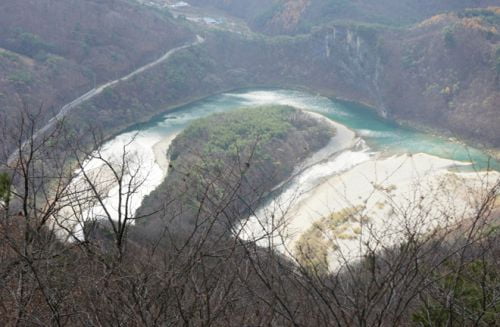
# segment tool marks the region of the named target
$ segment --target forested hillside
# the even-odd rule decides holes
[[[488,155],[500,153],[500,15],[499,0],[198,0],[178,1],[93,0],[0,0],[0,326],[312,326],[316,327],[345,326],[500,326],[500,163]]]
[[[167,154],[170,160],[168,177],[144,202],[138,214],[146,215],[150,212],[156,212],[139,223],[138,233],[152,239],[160,237],[159,232],[165,230],[176,230],[175,240],[184,238],[180,235],[199,228],[202,235],[208,227],[211,231],[210,240],[220,234],[231,238],[231,227],[237,224],[240,219],[256,208],[258,203],[268,196],[273,188],[289,179],[303,160],[326,145],[335,134],[333,127],[293,107],[281,106],[264,106],[255,108],[242,108],[234,112],[216,115],[194,122],[175,139]],[[168,213],[162,210],[164,203],[172,203]],[[220,211],[218,218],[213,222],[211,215]],[[202,221],[196,229],[197,221]]]
[[[359,1],[339,0],[280,0],[268,1],[222,0],[193,0],[192,3],[200,6],[213,7],[224,10],[232,14],[243,18],[257,31],[269,34],[291,34],[308,32],[313,27],[333,22],[346,21],[355,21],[367,23],[394,26],[407,26],[421,21],[441,13],[462,10],[466,8],[479,8],[489,6],[498,5],[496,0],[446,0],[442,1],[432,0],[415,1],[411,0],[385,0],[377,1],[363,0]]]
[[[383,97],[390,117],[418,122],[424,125],[448,130],[455,136],[464,137],[498,147],[500,143],[499,134],[492,126],[500,123],[499,109],[500,105],[500,7],[485,10],[467,10],[452,14],[439,15],[418,24],[403,33],[390,33],[383,39],[387,52],[384,56],[386,63],[384,70],[384,92]]]
[[[260,86],[275,87],[288,87],[312,90],[328,96],[364,103],[385,117],[437,130],[444,134],[495,147],[500,146],[500,139],[495,127],[499,124],[498,110],[500,103],[498,56],[500,41],[498,9],[470,10],[434,17],[406,29],[394,29],[355,23],[331,24],[304,36],[253,37],[237,35],[227,32],[208,33],[206,43],[173,58],[158,69],[117,87],[85,105],[82,114],[106,113],[107,118],[100,123],[112,126],[119,124],[111,111],[119,112],[123,122],[135,119],[138,111],[153,114],[165,108],[183,103],[187,99],[195,99],[229,89]]]
[[[150,9],[131,2],[123,1],[103,1],[5,0],[0,3],[0,113],[3,123],[9,124],[23,108],[32,113],[42,110],[42,115],[39,120],[40,126],[60,111],[60,107],[102,83],[122,77],[143,65],[158,58],[170,49],[192,40],[194,36],[185,28],[173,22],[168,12]]]

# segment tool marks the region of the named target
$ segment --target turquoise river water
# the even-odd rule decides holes
[[[119,164],[124,148],[130,156],[129,169],[140,172],[134,178],[139,181],[141,186],[128,203],[129,212],[135,212],[140,206],[144,198],[158,187],[165,177],[165,162],[159,163],[158,149],[154,146],[166,142],[160,148],[166,160],[166,150],[172,138],[194,120],[215,113],[222,113],[244,107],[272,104],[288,105],[307,110],[317,112],[353,130],[362,138],[364,147],[356,150],[346,150],[331,162],[315,164],[295,179],[295,184],[305,193],[314,188],[323,177],[330,176],[350,168],[368,159],[375,153],[393,155],[409,153],[414,154],[421,152],[439,157],[474,164],[468,165],[458,164],[455,169],[469,169],[483,170],[490,168],[500,171],[500,163],[494,161],[484,152],[445,138],[416,131],[380,118],[372,110],[353,104],[340,102],[300,91],[267,89],[265,90],[245,90],[217,95],[180,107],[173,111],[156,117],[147,123],[138,124],[116,136],[102,146],[101,155],[113,161],[115,157]],[[119,190],[117,185],[110,190],[106,201],[107,211],[118,218]],[[102,166],[102,162],[94,158],[88,161],[85,169],[94,169]],[[102,215],[102,208],[90,208],[94,216]],[[293,184],[288,191],[294,191]]]
[[[416,131],[381,118],[374,111],[352,103],[341,102],[299,91],[280,90],[246,90],[217,95],[181,107],[172,112],[157,117],[147,123],[137,125],[125,132],[139,132],[145,137],[149,136],[162,137],[180,131],[188,125],[191,121],[211,114],[230,111],[238,108],[269,104],[280,104],[289,105],[317,112],[356,131],[365,141],[372,151],[394,154],[407,153],[424,153],[448,159],[473,163],[473,168],[479,170],[489,169],[500,170],[500,163],[491,159],[485,152],[447,138]]]

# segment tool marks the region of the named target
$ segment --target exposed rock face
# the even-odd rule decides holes
[[[92,122],[113,132],[174,105],[228,89],[261,86],[304,88],[330,96],[361,102],[374,107],[382,116],[436,128],[464,138],[496,147],[500,146],[500,136],[496,131],[499,124],[500,93],[500,38],[498,20],[500,8],[475,10],[432,17],[410,28],[398,29],[355,23],[331,23],[301,36],[256,37],[220,32],[207,35],[207,42],[200,47],[184,51],[163,65],[109,90],[82,107],[73,117],[74,121]],[[37,28],[45,23],[42,18],[31,21],[21,17],[20,23],[28,34],[10,29],[2,29],[1,45],[15,51],[38,50],[33,54],[0,50],[0,69],[5,77],[0,80],[0,108],[6,112],[17,111],[28,98],[34,103],[43,103],[49,112],[57,110],[59,104],[70,101],[93,85],[94,78],[98,81],[115,76],[147,60],[163,49],[181,43],[192,36],[169,19],[122,2],[78,2],[78,6],[90,6],[71,11],[69,3],[14,1],[10,1],[1,4],[5,18],[0,22],[12,24],[26,6],[33,5],[34,15],[44,17],[51,13],[47,8],[49,3],[54,7],[56,24]],[[247,15],[262,18],[268,8],[272,14],[263,21],[291,29],[318,7],[318,1],[292,0],[286,2],[274,1],[223,1],[213,0],[203,3]],[[74,39],[94,42],[95,46],[89,48],[89,59],[80,56],[85,47],[71,47]],[[120,27],[128,20],[146,21],[144,26]],[[52,35],[58,20],[65,29]],[[81,10],[90,11],[88,16],[71,16]],[[98,34],[93,24],[100,24],[106,33]],[[63,17],[67,10],[71,19]],[[28,43],[36,48],[25,48]],[[75,30],[82,31],[76,37]],[[118,37],[126,33],[127,38]]]
[[[312,34],[295,37],[254,38],[227,33],[216,33],[208,36],[202,47],[188,50],[154,71],[149,72],[135,80],[116,87],[111,94],[96,99],[81,112],[91,117],[99,113],[110,120],[103,120],[104,126],[117,126],[116,115],[122,118],[122,123],[129,123],[145,113],[154,113],[164,108],[228,89],[261,86],[304,88],[329,96],[360,102],[376,108],[380,115],[442,130],[473,141],[499,147],[500,141],[496,128],[499,124],[499,69],[497,65],[500,55],[497,49],[500,37],[493,25],[475,20],[471,29],[471,18],[460,18],[454,14],[437,17],[409,29],[395,30],[356,24],[336,24],[318,29]],[[451,48],[446,40],[450,27],[454,42]]]
[[[376,26],[353,24],[335,24],[315,30],[306,41],[295,41],[302,54],[288,53],[294,47],[290,42],[280,50],[272,49],[267,51],[282,53],[271,60],[271,66],[261,71],[267,84],[280,86],[287,85],[310,88],[326,94],[363,102],[375,107],[382,116],[439,129],[453,135],[495,147],[500,147],[500,136],[495,128],[500,124],[499,110],[500,106],[500,7],[481,9],[463,10],[471,5],[468,1],[397,1],[387,0],[376,2],[362,0],[357,2],[285,0],[252,7],[248,15],[241,16],[243,1],[222,1],[212,0],[210,4],[246,19],[253,28],[268,34],[293,33],[307,30],[311,27],[346,18],[366,22],[388,24],[409,24],[424,20],[410,28],[398,29],[389,29]],[[263,55],[249,51],[257,58],[250,58],[236,51],[238,55],[252,63],[258,62]],[[486,0],[474,2],[474,6],[484,8],[497,2]],[[457,9],[457,14],[431,15]],[[265,70],[274,70],[272,77],[267,75]]]
[[[495,126],[500,126],[500,43],[499,22],[491,23],[480,17],[458,17],[455,13],[435,17],[407,30],[382,30],[351,27],[325,29],[317,34],[324,37],[324,53],[319,64],[326,74],[330,73],[361,94],[356,97],[341,91],[335,95],[365,102],[376,108],[381,115],[393,119],[407,121],[449,132],[452,135],[461,137],[495,147],[500,147],[500,136]]]

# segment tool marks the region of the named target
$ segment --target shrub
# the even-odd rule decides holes
[[[32,74],[28,71],[22,70],[23,71],[18,71],[8,76],[8,80],[17,84],[28,84],[32,83],[34,79],[33,78]]]
[[[1,50],[0,51],[0,57],[5,58],[11,61],[16,61],[18,60],[18,56],[15,54],[7,51]]]
[[[5,173],[0,173],[0,201],[2,201],[6,203],[9,201],[10,195],[10,186],[11,184],[9,175]]]
[[[413,315],[413,321],[420,326],[444,326],[453,323],[453,325],[462,326],[474,325],[477,326],[492,326],[496,325],[500,307],[496,299],[496,289],[500,283],[499,273],[495,266],[483,261],[478,260],[466,265],[461,269],[457,268],[456,263],[447,264],[452,271],[442,271],[436,276],[440,283],[438,292],[441,294],[453,294],[455,300],[452,309],[447,306],[447,299],[439,300],[439,297],[430,297],[424,301],[426,305],[422,305]],[[458,276],[453,272],[458,270]]]
[[[450,27],[446,27],[443,31],[443,34],[445,45],[447,48],[451,48],[455,47],[456,43],[455,37],[454,34],[454,29]]]
[[[23,31],[20,30],[16,32],[14,41],[15,45],[16,51],[32,58],[36,58],[40,53],[45,53],[54,52],[55,46],[50,43],[43,40],[38,35]]]
[[[495,55],[494,59],[495,58],[494,62],[495,68],[497,73],[500,74],[500,46],[499,46],[496,48]]]

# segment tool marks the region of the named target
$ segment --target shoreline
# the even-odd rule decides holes
[[[476,198],[470,193],[473,188],[479,196],[500,177],[499,173],[459,173],[448,171],[449,167],[461,164],[458,162],[420,153],[412,156],[404,155],[382,158],[374,158],[336,176],[332,176],[312,191],[307,198],[297,204],[291,209],[287,228],[289,237],[284,245],[293,255],[297,256],[296,247],[302,236],[322,219],[336,213],[358,207],[363,208],[356,221],[346,222],[341,233],[335,230],[329,231],[330,237],[337,250],[329,252],[328,260],[331,268],[338,268],[346,263],[360,258],[364,255],[365,247],[358,241],[371,242],[373,246],[384,247],[395,245],[406,233],[405,228],[410,228],[420,235],[430,232],[434,228],[449,228],[467,217],[474,205]],[[441,212],[447,212],[453,217],[448,220],[442,216]],[[408,209],[411,213],[407,216]]]
[[[283,219],[289,209],[296,206],[306,200],[315,189],[323,184],[325,180],[352,168],[369,158],[371,154],[367,152],[367,148],[355,151],[356,146],[363,146],[363,141],[354,131],[343,125],[328,118],[317,112],[302,110],[316,120],[329,125],[335,128],[336,133],[324,147],[314,153],[295,169],[294,173],[285,181],[276,186],[271,192],[277,193],[272,199],[256,210],[254,215],[242,220],[235,230],[236,236],[246,240],[253,240],[260,239],[264,233],[276,232],[274,224],[281,225]],[[349,161],[345,164],[338,164],[337,159],[344,157],[347,152]],[[265,246],[268,244],[257,242],[257,244]],[[281,243],[270,240],[274,244]],[[289,227],[287,221],[285,229]],[[277,229],[282,229],[283,225]]]
[[[165,179],[168,172],[170,161],[167,155],[168,150],[172,142],[177,137],[179,133],[173,133],[166,136],[152,146],[152,150],[154,154],[155,163],[159,166],[163,173],[163,179]]]
[[[354,148],[361,140],[354,131],[343,125],[324,116],[320,113],[304,109],[296,108],[321,123],[324,123],[330,125],[335,129],[335,135],[333,135],[328,143],[322,148],[318,150],[302,162],[299,166],[295,167],[294,171],[291,176],[284,181],[274,187],[270,192],[270,193],[274,192],[293,180],[310,168],[315,165],[321,164],[338,155],[343,151]]]
[[[465,219],[478,199],[496,181],[500,179],[500,173],[495,171],[452,171],[452,167],[464,167],[470,164],[423,153],[410,154],[370,153],[368,159],[358,163],[347,155],[356,147],[356,140],[362,140],[354,131],[318,113],[303,110],[317,119],[328,122],[341,132],[338,147],[334,151],[334,136],[331,142],[305,161],[300,171],[289,180],[293,183],[283,188],[273,200],[258,209],[255,215],[241,222],[238,231],[238,237],[248,240],[257,240],[257,244],[265,247],[270,245],[293,260],[297,260],[298,255],[296,246],[303,236],[326,217],[342,211],[361,206],[363,215],[370,218],[363,224],[363,219],[343,225],[341,236],[337,237],[334,230],[327,232],[331,248],[328,253],[328,261],[331,269],[336,269],[363,256],[366,249],[361,243],[371,237],[371,241],[378,239],[380,247],[393,246],[404,236],[402,226],[409,224],[423,235],[438,227],[451,228]],[[315,168],[326,169],[321,164],[334,162],[338,160],[345,161],[347,169],[331,173],[303,193],[294,190],[293,179],[300,180],[307,171]],[[425,208],[429,209],[426,219],[411,219],[404,221],[398,218],[405,208],[420,212]],[[440,212],[449,212],[454,218],[446,222]],[[345,131],[350,137],[350,141],[341,135]],[[285,202],[279,203],[280,197],[285,197]]]
[[[167,155],[168,147],[179,133],[172,133],[165,136],[149,147],[152,142],[147,139],[136,139],[134,146],[146,150],[137,157],[137,153],[132,150],[130,159],[132,164],[141,164],[141,159],[146,158],[144,172],[140,175],[136,175],[140,180],[149,181],[130,200],[129,209],[135,211],[142,203],[143,198],[158,187],[161,182],[163,182],[168,172],[169,162]],[[73,207],[73,203],[77,203],[82,196],[85,198],[87,193],[91,192],[88,183],[81,177],[76,177],[71,184],[70,192],[62,199],[60,214],[51,221],[52,227],[60,239],[71,241],[83,238],[82,229],[82,225],[85,221],[84,217],[89,214],[96,215],[100,215],[106,217],[107,213],[103,212],[101,205],[94,201],[83,207],[78,208],[76,211]],[[118,191],[115,179],[111,170],[106,167],[103,163],[97,160],[96,164],[88,163],[86,168],[91,180],[99,186],[99,192],[106,195],[104,202],[111,216],[115,217],[117,214],[116,210],[117,196]],[[111,155],[113,152],[113,146],[109,148]],[[123,148],[118,145],[118,149]]]
[[[169,104],[164,104],[138,121],[126,123],[122,126],[114,129],[108,133],[104,140],[103,144],[117,136],[165,115],[174,113],[181,112],[184,107],[195,103],[200,102],[215,96],[235,92],[237,93],[255,90],[275,91],[276,90],[289,90],[318,95],[334,101],[349,103],[361,106],[368,111],[375,112],[378,117],[398,125],[405,128],[409,128],[415,131],[433,135],[447,139],[451,136],[449,132],[443,129],[434,128],[413,122],[382,117],[375,106],[367,102],[341,97],[324,90],[317,90],[294,84],[287,84],[278,86],[261,83],[250,84],[245,86],[221,88],[220,90],[200,94],[176,101]],[[500,148],[485,145],[476,140],[460,137],[454,137],[453,142],[477,149],[486,153],[496,160],[500,160]],[[323,117],[320,113],[314,112],[318,114]]]
[[[327,124],[334,128],[335,134],[330,140],[328,144],[321,149],[312,154],[311,157],[305,160],[302,166],[305,168],[319,163],[328,159],[344,150],[351,149],[362,139],[358,137],[355,131],[317,112],[303,109],[299,109],[314,119],[319,123]]]

